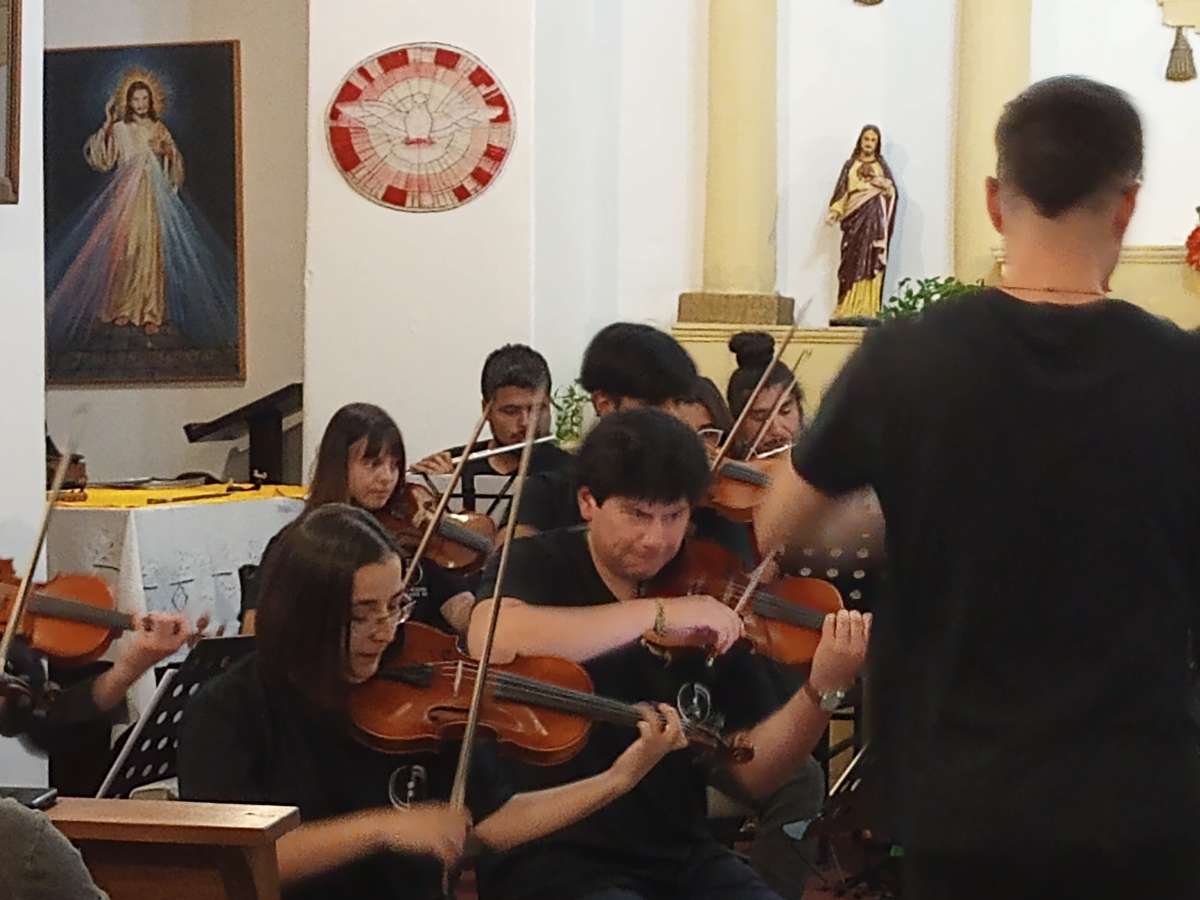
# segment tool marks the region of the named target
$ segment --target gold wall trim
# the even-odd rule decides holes
[[[752,326],[723,323],[681,323],[671,327],[672,334],[682,343],[719,343],[723,345],[736,333],[749,330],[764,331],[772,335],[780,342],[789,329],[785,326]],[[798,329],[793,340],[793,346],[817,344],[856,345],[860,343],[866,329],[857,327],[839,327],[820,329]]]
[[[1120,263],[1154,264],[1171,265],[1186,264],[1186,249],[1180,245],[1135,245],[1122,248],[1120,259]],[[992,247],[992,254],[997,263],[1002,264],[1006,261],[1006,247]]]

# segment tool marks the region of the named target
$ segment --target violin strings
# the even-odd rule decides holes
[[[604,714],[612,723],[635,726],[643,718],[639,709],[632,704],[510,673],[491,672],[488,678],[506,693],[505,699],[538,703],[565,711],[587,715]],[[689,738],[710,742],[720,738],[703,725],[684,722],[684,732]],[[457,673],[460,663],[451,661],[441,661],[421,664],[427,667],[447,673]],[[461,671],[472,677],[478,672],[477,664],[463,662]]]
[[[552,698],[567,702],[583,703],[588,708],[603,708],[607,711],[618,714],[635,716],[640,720],[640,715],[632,705],[608,698],[555,685],[511,673],[497,672],[489,676],[489,680],[500,686],[520,688],[530,692],[527,696],[534,696]],[[451,661],[445,661],[425,664],[432,668],[449,674],[459,672],[460,663]],[[461,671],[473,679],[478,670],[478,664],[463,662]]]
[[[789,624],[794,624],[813,629],[821,629],[825,614],[817,610],[806,608],[770,592],[758,589],[751,596],[754,611]],[[718,585],[712,585],[713,588],[729,586],[738,594],[751,584],[748,578],[735,577]]]

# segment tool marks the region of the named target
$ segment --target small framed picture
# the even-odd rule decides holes
[[[20,135],[20,0],[0,0],[0,203],[12,204],[17,202]]]

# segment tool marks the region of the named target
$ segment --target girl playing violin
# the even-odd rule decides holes
[[[750,444],[762,429],[763,434],[756,449],[757,454],[765,454],[791,445],[804,426],[804,392],[788,368],[781,363],[775,363],[762,390],[756,396],[736,438],[737,458],[744,458]],[[766,332],[740,332],[729,340],[729,349],[736,355],[738,366],[730,376],[726,394],[732,416],[739,416],[753,395],[755,387],[772,361],[775,350],[774,339]],[[790,396],[781,404],[772,418],[771,414],[784,391],[790,391]],[[763,431],[769,416],[771,421]]]
[[[547,790],[511,796],[502,785],[487,746],[476,747],[467,800],[471,813],[456,812],[441,802],[448,796],[458,752],[440,752],[399,757],[374,751],[352,738],[346,708],[348,692],[377,673],[384,650],[403,637],[403,624],[413,612],[414,602],[399,592],[404,572],[396,545],[373,517],[346,504],[328,504],[307,514],[283,531],[263,568],[257,651],[214,680],[190,702],[182,726],[179,754],[180,795],[197,800],[277,803],[299,806],[305,824],[279,841],[279,867],[287,898],[434,897],[440,888],[440,868],[459,859],[473,817],[473,835],[488,849],[506,849],[549,833],[583,818],[631,789],[665,754],[686,744],[677,714],[667,705],[640,725],[640,737],[599,774]]]
[[[352,403],[340,408],[330,420],[320,442],[305,511],[310,511],[329,503],[349,503],[372,513],[390,510],[398,503],[406,461],[405,445],[399,428],[388,413],[374,404]],[[415,618],[443,631],[456,631],[456,623],[465,627],[474,599],[465,580],[427,560],[422,560],[417,578],[409,588],[409,594],[418,601]],[[254,633],[259,579],[256,573],[246,579],[243,589],[243,633]],[[277,541],[278,535],[267,546],[263,556],[264,563]]]

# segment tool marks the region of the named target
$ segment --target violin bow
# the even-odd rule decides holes
[[[790,378],[784,390],[780,394],[758,431],[746,454],[746,460],[754,459],[758,447],[776,417],[798,382],[797,370],[800,363],[805,358],[802,353],[791,368],[790,373]]]
[[[451,475],[450,481],[441,493],[434,513],[426,526],[416,549],[407,566],[399,592],[402,596],[409,588],[434,532],[446,509],[454,489],[458,484],[469,455],[464,453],[459,459]],[[473,446],[481,433],[491,409],[493,403],[489,401],[484,407],[480,417],[474,426],[466,446]]]
[[[795,334],[797,326],[793,324],[778,347],[769,365],[767,366],[723,443],[717,452],[710,467],[710,472],[718,472],[721,464],[729,453],[736,436],[754,403],[764,388],[771,373],[780,360]]]
[[[50,488],[35,542],[27,567],[18,587],[8,619],[8,623],[4,633],[0,640],[0,681],[5,677],[7,663],[12,643],[18,630],[29,596],[35,570],[43,549],[52,511],[61,491],[71,459],[73,450],[72,441],[68,440],[65,444]]]
[[[465,806],[467,780],[474,739],[489,669],[490,661],[503,593],[503,587],[515,526],[507,530],[500,552],[487,633],[479,660],[468,717],[462,740],[457,769],[450,796],[450,807],[462,810]],[[520,459],[510,512],[510,521],[516,523],[533,447],[535,429],[531,427],[527,431]],[[537,404],[536,413],[540,416],[542,404]]]
[[[515,526],[507,529],[500,552],[488,628],[477,669],[468,716],[462,739],[457,767],[449,799],[450,808],[462,811],[466,805],[466,791],[473,746],[486,683],[498,620],[504,580],[521,499],[535,440],[535,429],[531,423],[523,444],[510,510],[510,520]],[[448,867],[443,874],[443,896],[450,897],[451,872]],[[534,423],[540,414],[543,404],[539,403],[535,409]]]

